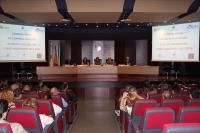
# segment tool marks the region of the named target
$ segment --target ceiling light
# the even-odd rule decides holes
[[[107,26],[109,25],[108,23]]]
[[[63,24],[66,25],[68,24]]]
[[[72,20],[70,19],[63,18],[59,21],[68,22],[70,22]]]
[[[188,21],[191,22],[191,20]]]
[[[35,26],[37,26],[36,24]]]
[[[172,24],[174,24],[173,22]]]
[[[160,26],[159,24],[158,26]]]
[[[144,22],[139,22],[142,23]]]
[[[118,27],[117,25],[116,27]]]
[[[128,22],[132,20],[130,18],[126,18],[126,19],[119,20],[122,22]]]
[[[130,25],[129,23],[128,25]]]
[[[50,26],[50,24],[47,25]]]
[[[138,24],[137,26],[139,26]]]
[[[57,26],[59,25],[54,25]]]
[[[89,24],[84,24],[87,26]]]
[[[120,22],[117,23],[120,24]]]
[[[3,22],[5,22],[4,20]]]
[[[75,27],[80,27],[78,25]]]
[[[146,25],[149,26],[149,24]]]
[[[95,26],[98,27],[98,26],[99,25]]]
[[[45,25],[44,23],[43,25]]]
[[[153,23],[148,23],[151,25]]]

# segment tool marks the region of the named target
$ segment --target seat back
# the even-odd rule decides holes
[[[153,99],[157,101],[158,104],[160,104],[162,100],[163,99],[162,94],[151,94],[150,96],[149,94],[149,99]]]
[[[163,99],[161,102],[160,107],[171,107],[175,112],[175,114],[177,114],[179,110],[179,106],[180,107],[184,106],[184,104],[183,100],[179,99]]]
[[[173,109],[167,107],[159,108],[161,107],[156,107],[154,108],[146,108],[140,125],[140,129],[141,133],[160,133],[164,125],[165,124],[174,123],[175,118],[175,114]]]
[[[68,100],[67,93],[65,92],[60,92],[58,93],[60,97],[62,97],[66,102],[70,102]]]
[[[126,90],[124,89],[120,89],[120,98]]]
[[[43,129],[42,126],[39,115],[36,108],[13,108],[15,109],[11,109],[8,116],[7,120],[10,122],[16,122],[21,124],[25,129],[27,131],[30,133],[37,133],[35,132],[39,133],[42,132]]]
[[[0,133],[13,133],[12,129],[11,128],[9,123],[0,123]]]
[[[184,102],[185,104],[189,98],[189,95],[187,94],[174,94],[173,96],[172,94],[172,99],[182,99]]]
[[[133,121],[138,125],[140,124],[141,120],[146,108],[155,107],[157,107],[157,103],[156,100],[152,99],[144,99],[142,100],[139,99],[135,100],[135,101],[132,107],[132,112],[131,117],[132,121]]]
[[[188,99],[187,102],[187,104],[185,105],[190,106],[200,106],[200,99]]]
[[[22,94],[22,98],[25,99],[30,98],[34,98],[38,99],[39,97],[39,95],[37,94]]]
[[[172,124],[166,124],[164,125],[161,133],[199,133],[200,131],[200,123],[174,123]]]
[[[16,107],[18,108],[22,108],[22,104],[24,99],[14,99],[13,102],[14,102]]]
[[[61,98],[59,95],[51,95],[51,101],[56,104],[62,108],[63,108],[63,106]]]
[[[184,106],[186,107],[181,107],[180,106],[179,111],[176,117],[176,123],[200,123],[200,107],[190,106]]]

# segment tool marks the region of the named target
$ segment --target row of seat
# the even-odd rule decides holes
[[[120,110],[120,121],[121,129],[125,131],[125,133],[128,133],[128,128],[130,131],[130,122],[133,121],[138,125],[141,123],[142,117],[144,114],[146,108],[158,107],[158,105],[156,101],[152,99],[144,100],[138,100],[140,99],[136,100],[133,106],[132,107],[132,112],[131,116],[126,112],[124,112]],[[195,106],[185,106],[183,105],[183,101],[180,99],[174,99],[176,100],[170,99],[165,99],[162,104],[161,104],[159,108],[169,107],[173,110],[174,114],[175,115],[177,119],[182,116],[179,115],[182,110],[181,109],[193,108],[194,107],[195,109]],[[200,111],[200,109],[199,107],[198,110],[198,111]],[[199,113],[200,116],[200,112]],[[162,118],[161,116],[160,118]],[[200,121],[200,118],[199,119]]]

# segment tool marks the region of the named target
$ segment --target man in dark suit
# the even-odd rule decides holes
[[[68,65],[73,65],[73,61],[72,61],[70,56],[69,55],[66,61],[65,59],[65,64]]]
[[[128,56],[127,56],[125,60],[124,61],[125,66],[126,65],[130,65],[131,67],[131,61]]]

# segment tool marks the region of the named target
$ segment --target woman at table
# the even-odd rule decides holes
[[[102,63],[100,59],[98,58],[100,57],[96,57],[95,61],[95,65],[102,65]]]
[[[86,57],[84,57],[82,61],[82,65],[88,65],[89,67],[89,63]]]

